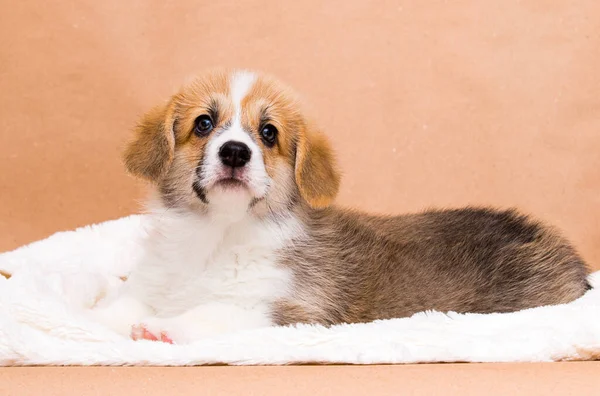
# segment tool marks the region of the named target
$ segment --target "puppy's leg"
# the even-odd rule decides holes
[[[178,316],[168,318],[152,317],[143,320],[133,327],[131,332],[132,338],[137,340],[142,339],[182,344],[189,343],[204,338],[242,330],[271,326],[272,324],[266,303],[250,308],[246,308],[231,304],[221,303],[207,303],[192,309]]]
[[[101,323],[118,333],[129,338],[131,332],[132,326],[140,321],[141,319],[153,314],[152,309],[135,297],[128,295],[124,295],[117,298],[105,306],[99,307],[89,311],[90,317],[93,320]]]

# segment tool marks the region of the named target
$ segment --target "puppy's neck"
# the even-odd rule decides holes
[[[220,189],[216,189],[207,193],[207,199],[208,203],[204,215],[209,217],[213,221],[227,226],[247,219],[250,215],[249,211],[252,200],[252,196],[245,191],[228,192]]]
[[[166,251],[172,256],[170,260],[174,262],[186,262],[177,258],[186,254],[193,258],[195,263],[202,264],[217,252],[234,246],[247,245],[253,246],[271,251],[280,248],[285,241],[304,234],[302,223],[290,212],[285,218],[263,217],[258,217],[249,210],[246,205],[242,206],[239,198],[231,200],[220,200],[218,205],[203,212],[181,208],[170,208],[160,205],[160,201],[154,201],[154,205],[148,206],[150,219],[146,231],[148,235],[148,251],[159,256],[164,256]]]
[[[157,189],[150,189],[145,206],[147,213],[157,217],[174,216],[179,218],[183,218],[187,217],[213,224],[216,226],[221,225],[225,228],[236,223],[249,220],[254,217],[252,210],[255,200],[247,191],[241,190],[233,192],[220,189],[215,189],[205,194],[204,203],[191,193],[190,199],[183,200],[173,203],[164,199],[164,195]]]

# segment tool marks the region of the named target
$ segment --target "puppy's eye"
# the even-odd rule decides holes
[[[277,137],[278,131],[273,125],[269,124],[268,124],[264,126],[263,127],[261,131],[261,136],[264,142],[268,147],[272,147],[275,143]]]
[[[196,135],[200,136],[204,136],[208,135],[213,128],[213,123],[211,119],[208,115],[201,115],[195,119],[195,126],[194,131]]]

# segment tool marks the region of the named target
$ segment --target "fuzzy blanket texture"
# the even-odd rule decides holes
[[[595,288],[576,301],[566,305],[542,307],[508,314],[464,314],[432,312],[419,313],[410,318],[386,320],[363,324],[340,325],[328,328],[314,325],[302,325],[251,330],[204,340],[188,345],[173,345],[149,341],[134,341],[126,339],[87,319],[84,311],[101,299],[115,292],[141,254],[139,243],[144,236],[145,217],[140,214],[71,231],[58,233],[48,238],[0,255],[0,272],[12,275],[7,279],[0,275],[0,365],[166,365],[173,366],[219,364],[246,365],[276,365],[302,363],[363,364],[419,363],[432,362],[532,362],[574,360],[590,360],[600,358],[600,288]],[[591,284],[600,286],[600,271],[591,276]]]

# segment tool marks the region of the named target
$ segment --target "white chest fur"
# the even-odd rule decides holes
[[[156,335],[167,334],[176,342],[188,342],[218,334],[272,325],[270,311],[272,303],[290,293],[293,279],[292,271],[277,265],[278,251],[302,232],[301,224],[293,217],[278,220],[258,219],[249,215],[242,205],[234,205],[226,199],[214,199],[216,209],[212,213],[201,215],[191,212],[184,213],[162,209],[154,211],[147,229],[148,235],[143,246],[144,258],[135,267],[116,298],[102,303],[91,313],[92,317],[125,336],[142,328]]]
[[[168,317],[178,315],[199,305],[210,303],[231,304],[247,310],[257,309],[264,310],[266,305],[288,293],[292,279],[289,270],[276,266],[276,252],[298,232],[298,223],[293,217],[283,221],[259,220],[246,216],[239,221],[232,223],[205,216],[164,212],[154,216],[149,233],[146,258],[135,269],[127,283],[129,293],[150,306],[159,317]]]

